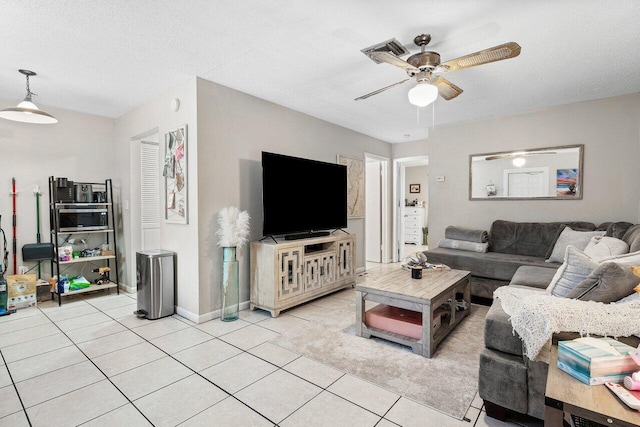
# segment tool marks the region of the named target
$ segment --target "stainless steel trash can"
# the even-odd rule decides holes
[[[137,297],[137,310],[135,314],[140,317],[145,317],[151,320],[173,315],[175,307],[175,288],[177,280],[175,275],[176,253],[170,251],[160,250],[145,250],[136,253]]]

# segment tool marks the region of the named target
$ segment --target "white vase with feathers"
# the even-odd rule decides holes
[[[223,248],[223,273],[221,291],[222,297],[221,320],[226,321],[230,321],[237,320],[239,315],[239,303],[238,262],[236,258],[236,249],[241,248],[246,244],[250,230],[250,217],[246,211],[241,211],[236,207],[225,207],[220,212],[218,218],[219,228],[216,233],[218,236],[218,246]]]

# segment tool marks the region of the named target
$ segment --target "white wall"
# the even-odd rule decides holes
[[[40,210],[41,228],[41,241],[50,242],[48,176],[65,177],[71,180],[89,182],[102,182],[106,179],[115,177],[115,152],[113,148],[113,142],[115,138],[115,128],[113,119],[66,110],[53,108],[42,105],[41,108],[58,118],[59,123],[51,125],[28,124],[0,119],[0,145],[2,149],[0,160],[0,213],[2,217],[2,226],[7,236],[8,250],[12,252],[12,202],[9,196],[11,189],[11,178],[15,176],[18,195],[16,202],[17,220],[17,251],[18,265],[22,265],[21,249],[24,244],[36,242],[36,203],[34,193],[35,185],[39,186],[42,193]],[[0,100],[1,109],[15,104],[17,100]],[[43,277],[49,277],[49,262],[44,262]],[[12,253],[10,253],[8,273],[13,273]],[[28,262],[23,265],[30,267],[35,263]],[[114,192],[119,191],[114,181]]]
[[[437,241],[444,236],[444,229],[449,225],[457,225],[488,230],[492,222],[497,219],[516,221],[550,221],[583,220],[598,223],[606,221],[620,221],[639,222],[640,191],[638,185],[640,181],[640,94],[629,95],[567,105],[536,111],[436,128],[429,138],[430,175],[429,206],[437,207],[429,210],[430,241]],[[569,145],[585,144],[583,200],[468,201],[469,154]],[[444,175],[447,179],[441,183],[434,181],[437,175]]]
[[[428,197],[428,188],[429,166],[407,166],[405,169],[405,192],[406,198],[410,201],[414,199],[418,199],[418,201],[427,201]],[[410,193],[410,184],[420,184],[420,193]]]
[[[177,313],[196,321],[199,311],[199,290],[198,257],[199,244],[198,229],[198,132],[196,108],[196,79],[194,78],[116,119],[116,134],[114,148],[116,153],[117,175],[122,188],[121,197],[124,206],[122,227],[124,231],[124,252],[120,258],[125,272],[122,280],[135,287],[136,252],[141,250],[140,213],[139,148],[136,142],[141,136],[159,132],[161,163],[164,157],[164,134],[183,124],[187,124],[188,140],[188,211],[189,225],[167,224],[164,220],[164,208],[161,214],[161,248],[178,253],[177,276]],[[175,98],[180,99],[180,108],[176,113],[170,109],[170,101]],[[161,182],[161,201],[165,207],[164,181],[159,174]]]
[[[200,281],[200,314],[204,315],[220,308],[219,285],[221,274],[221,250],[216,247],[217,214],[222,207],[233,205],[248,211],[251,216],[251,240],[262,238],[261,167],[261,154],[263,150],[294,156],[335,163],[336,156],[340,154],[364,159],[364,151],[391,158],[391,145],[364,135],[202,79],[198,79],[198,97],[199,161],[202,166],[199,170],[199,230],[201,247],[199,255]],[[348,220],[348,232],[356,234],[357,256],[356,267],[364,267],[364,219]],[[240,266],[241,301],[249,300],[249,248],[244,248],[238,255]],[[320,209],[322,197],[320,188],[317,193],[304,197],[296,196],[301,203],[317,204]]]

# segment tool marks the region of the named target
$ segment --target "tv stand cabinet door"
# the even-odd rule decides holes
[[[326,254],[322,256],[322,260],[321,281],[321,286],[332,285],[336,280],[336,253]]]
[[[321,288],[322,263],[321,265],[322,259],[321,257],[306,257],[305,260],[305,292],[312,291]]]
[[[354,263],[353,256],[355,243],[353,238],[346,238],[338,241],[338,267],[337,269],[338,279],[343,279],[351,277],[354,275]]]
[[[304,293],[304,275],[303,271],[304,265],[304,247],[296,247],[294,248],[287,248],[278,250],[278,254],[277,259],[278,267],[276,271],[277,279],[277,297],[279,301],[291,298]]]

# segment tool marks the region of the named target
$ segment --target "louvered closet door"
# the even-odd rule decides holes
[[[159,143],[140,141],[140,170],[141,175],[140,184],[141,186],[140,190],[141,234],[141,241],[143,250],[160,248],[160,215],[161,211],[160,198],[160,182]]]

